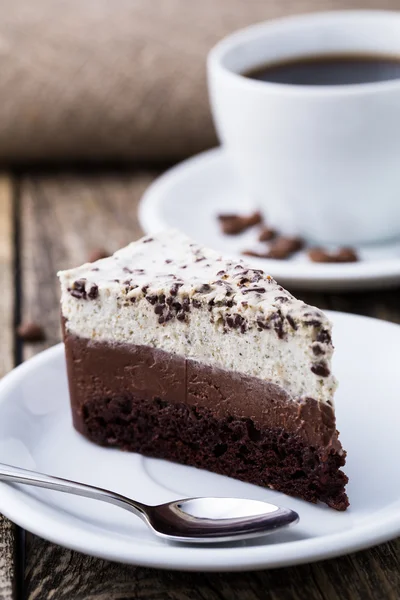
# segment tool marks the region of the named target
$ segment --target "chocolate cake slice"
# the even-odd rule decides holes
[[[73,422],[76,429],[93,442],[198,467],[278,490],[314,502],[321,501],[338,510],[345,510],[349,503],[344,488],[348,477],[339,469],[345,464],[345,454],[338,439],[333,403],[336,382],[331,372],[332,343],[330,323],[322,312],[296,299],[261,270],[253,269],[242,262],[222,258],[214,251],[201,247],[180,233],[168,231],[155,236],[143,238],[109,257],[59,274],[62,292],[61,303]]]

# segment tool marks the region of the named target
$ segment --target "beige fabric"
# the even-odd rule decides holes
[[[208,106],[205,75],[205,57],[210,47],[223,36],[240,27],[272,17],[314,10],[357,7],[400,8],[400,0],[118,0],[0,0],[0,161],[61,160],[75,159],[158,160],[173,160],[199,151],[216,143]]]

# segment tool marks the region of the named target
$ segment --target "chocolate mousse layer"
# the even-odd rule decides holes
[[[321,501],[338,510],[345,510],[349,503],[344,488],[348,477],[339,469],[345,464],[345,454],[338,439],[333,409],[327,404],[308,398],[297,401],[287,395],[280,387],[257,378],[208,365],[174,354],[146,346],[90,340],[70,333],[64,326],[64,335],[74,427],[93,442],[202,468],[258,485],[265,486],[314,502]]]

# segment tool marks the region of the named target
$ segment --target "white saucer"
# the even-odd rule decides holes
[[[351,507],[343,514],[321,505],[313,505],[270,490],[192,468],[100,447],[90,443],[72,429],[63,348],[58,345],[38,355],[13,371],[0,382],[0,461],[108,488],[150,504],[155,504],[182,497],[207,495],[245,497],[264,500],[294,509],[300,516],[300,523],[289,530],[253,541],[205,547],[171,545],[153,536],[139,519],[111,505],[46,490],[0,484],[0,512],[26,529],[61,545],[107,559],[147,566],[186,570],[244,570],[275,567],[319,560],[358,550],[400,535],[400,479],[398,475],[400,404],[398,398],[400,383],[400,326],[373,319],[340,313],[329,313],[334,323],[334,339],[336,350],[334,369],[340,382],[336,403],[338,424],[343,445],[349,451],[345,470],[349,477],[348,491]]]
[[[155,181],[148,189],[142,198],[139,210],[140,223],[146,233],[154,233],[162,229],[172,227],[183,231],[200,243],[212,247],[226,255],[239,257],[242,250],[255,248],[256,230],[250,230],[239,236],[226,236],[221,233],[216,216],[221,213],[248,213],[255,208],[247,199],[224,152],[220,147],[203,153],[172,168]],[[264,269],[272,275],[283,285],[293,289],[297,288],[327,291],[338,291],[389,287],[400,284],[400,241],[393,243],[357,248],[361,258],[360,262],[345,264],[319,264],[310,262],[305,253],[300,253],[290,260],[259,259],[246,257],[246,261]]]

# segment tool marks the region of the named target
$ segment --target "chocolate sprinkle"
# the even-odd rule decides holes
[[[323,329],[317,334],[316,341],[327,344],[331,344],[332,341],[330,333],[327,330]]]
[[[261,287],[255,287],[253,288],[248,288],[242,291],[243,294],[246,294],[252,292],[260,293],[264,293],[266,292],[265,288]]]
[[[325,362],[318,362],[320,363],[316,363],[311,366],[311,371],[315,374],[322,377],[327,377],[331,374]]]
[[[284,338],[284,320],[279,310],[278,312],[272,315],[269,320],[276,332],[280,340]]]
[[[317,327],[321,326],[321,321],[314,319],[308,321],[304,321],[304,325],[308,326]]]
[[[183,286],[183,283],[175,283],[171,286],[170,290],[170,294],[173,296],[175,296],[178,294],[179,288]]]
[[[153,294],[153,295],[146,296],[146,300],[152,305],[156,304],[156,303],[158,299],[157,295]]]
[[[86,299],[87,296],[85,287],[86,283],[86,279],[82,278],[82,279],[77,280],[72,284],[72,288],[70,292],[72,296],[78,299]]]
[[[89,298],[93,300],[97,298],[99,294],[98,287],[96,284],[92,284],[89,291],[87,295],[88,297]]]
[[[316,356],[320,356],[324,354],[326,354],[320,345],[321,344],[316,343],[312,345],[312,350],[314,355]]]
[[[211,287],[209,284],[202,284],[198,289],[197,287],[196,292],[201,293],[206,293],[210,292],[212,288]]]

